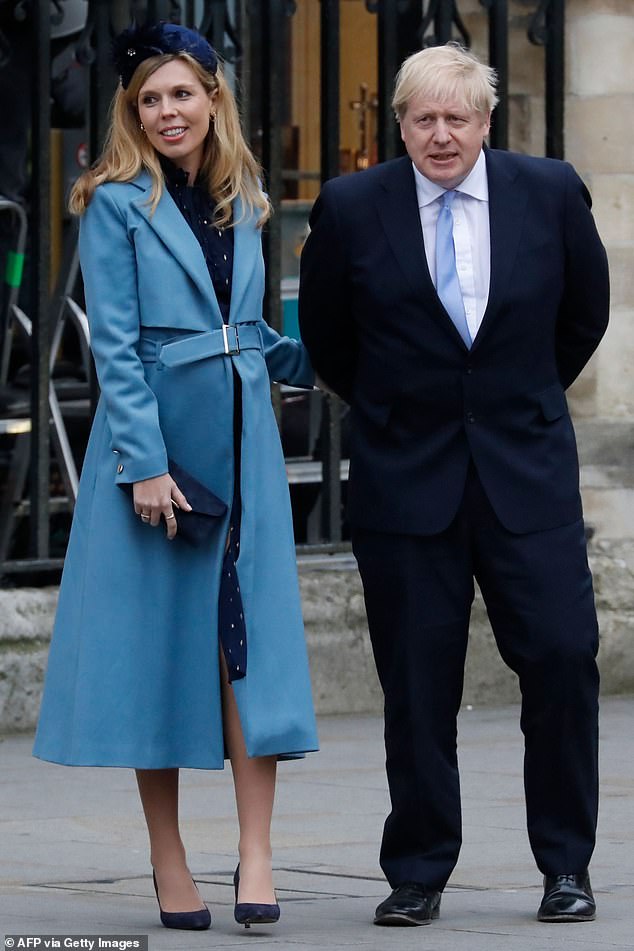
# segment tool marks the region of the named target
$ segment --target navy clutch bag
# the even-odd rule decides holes
[[[177,535],[193,545],[200,545],[208,541],[217,523],[217,519],[223,516],[227,510],[227,504],[188,472],[172,460],[168,458],[168,466],[170,474],[193,508],[189,512],[175,507],[175,512],[177,519]]]
[[[175,506],[175,512],[177,520],[177,536],[192,545],[198,546],[208,542],[217,524],[217,520],[227,512],[227,504],[187,471],[172,460],[168,458],[168,465],[169,473],[185,496],[192,507],[192,511],[186,511]],[[123,484],[122,487],[132,496],[132,484]]]

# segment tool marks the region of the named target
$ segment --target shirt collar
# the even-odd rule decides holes
[[[485,155],[482,149],[475,164],[467,176],[455,189],[456,191],[482,201],[488,202],[488,185]],[[446,191],[443,187],[434,183],[420,173],[418,169],[413,165],[419,209],[432,203]]]

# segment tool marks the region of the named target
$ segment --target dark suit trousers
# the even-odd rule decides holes
[[[472,465],[459,513],[447,530],[435,536],[397,535],[353,529],[353,546],[361,574],[376,665],[385,696],[385,739],[392,810],[385,823],[380,862],[391,887],[411,880],[442,890],[456,863],[461,843],[461,815],[456,739],[474,576],[480,585],[500,654],[519,677],[522,696],[521,726],[525,740],[524,776],[529,840],[539,868],[544,874],[578,873],[587,867],[594,847],[598,796],[598,672],[595,659],[598,645],[598,630],[582,521],[541,532],[518,535],[508,532],[496,518]]]

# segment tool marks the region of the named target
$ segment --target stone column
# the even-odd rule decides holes
[[[566,157],[573,163],[592,191],[594,215],[609,256],[612,291],[611,324],[594,360],[571,390],[571,405],[577,421],[582,465],[582,484],[586,517],[595,530],[597,540],[634,538],[634,308],[634,96],[634,11],[631,0],[568,0],[566,24],[567,87],[566,110]]]

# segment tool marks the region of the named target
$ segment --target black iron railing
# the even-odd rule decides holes
[[[564,155],[564,118],[565,50],[564,46],[565,18],[565,0],[540,0],[529,26],[528,37],[532,44],[545,47],[545,86],[546,156],[562,159]]]
[[[297,4],[290,0],[231,0],[128,2],[121,0],[89,0],[87,22],[75,41],[75,59],[91,68],[87,120],[91,157],[97,156],[104,138],[108,107],[117,81],[110,63],[110,36],[128,23],[131,16],[179,20],[202,31],[230,64],[241,84],[242,105],[248,136],[262,159],[268,192],[277,211],[264,235],[267,267],[266,319],[275,327],[281,327],[281,213],[284,175],[281,130],[287,120],[289,67],[283,54]],[[68,275],[62,275],[57,295],[50,296],[50,125],[49,118],[50,50],[50,4],[33,2],[17,4],[27,12],[30,25],[33,86],[32,109],[32,179],[29,227],[31,338],[30,349],[30,479],[28,493],[30,536],[28,556],[13,560],[8,554],[0,567],[0,575],[21,574],[60,568],[62,557],[51,557],[49,530],[52,509],[49,496],[51,449],[50,405],[51,343],[61,293],[68,294]],[[462,17],[460,0],[365,0],[368,13],[376,16],[378,42],[377,149],[381,161],[401,152],[400,134],[390,107],[394,75],[403,59],[416,49],[454,39],[468,46],[472,41]],[[562,158],[564,151],[564,0],[520,0],[530,13],[529,41],[544,47],[546,154]],[[320,174],[322,181],[339,174],[339,122],[340,0],[304,0],[320,6],[320,90],[321,145]],[[342,514],[341,403],[335,398],[323,397],[321,427],[321,523],[313,547],[339,548],[342,536]],[[498,70],[500,99],[491,133],[492,146],[506,149],[509,136],[508,91],[509,0],[480,0],[489,40],[489,62]]]

